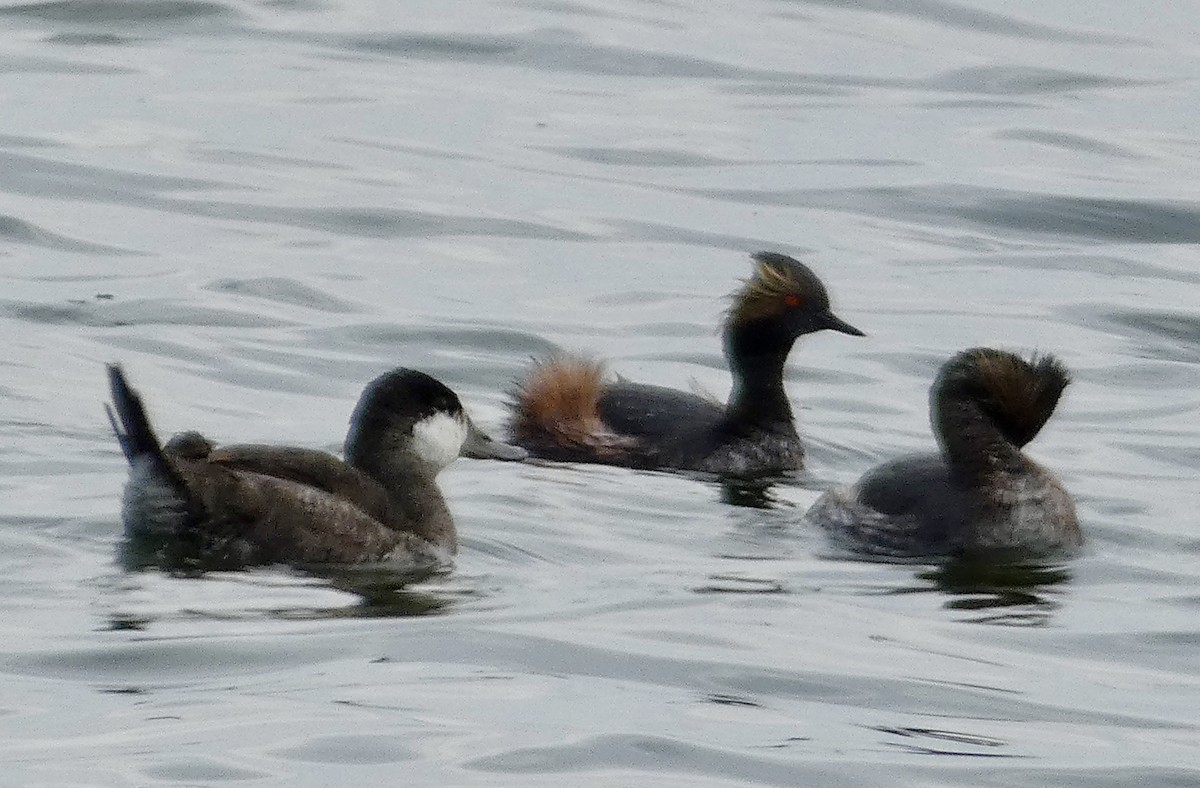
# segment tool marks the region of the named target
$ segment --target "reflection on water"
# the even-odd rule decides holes
[[[448,612],[455,603],[466,597],[476,596],[476,592],[468,590],[455,594],[426,592],[411,586],[430,577],[431,573],[407,574],[377,566],[373,567],[347,567],[322,569],[317,573],[328,580],[333,588],[356,595],[360,599],[356,605],[338,609],[335,616],[374,617],[405,617],[433,615]]]
[[[146,630],[149,625],[155,620],[150,617],[142,617],[116,614],[109,617],[108,622],[108,626],[115,631],[131,631],[138,632]]]
[[[998,560],[991,558],[965,557],[948,561],[916,574],[918,579],[932,583],[933,588],[949,597],[945,604],[949,610],[976,611],[981,614],[969,620],[980,623],[1031,626],[1040,626],[1049,623],[1052,614],[1062,604],[1055,597],[1064,591],[1059,586],[1070,581],[1072,576],[1068,567],[1060,565]]]
[[[230,556],[223,556],[221,550],[208,550],[201,534],[191,529],[187,529],[171,537],[145,533],[129,533],[119,543],[117,549],[117,561],[127,571],[134,572],[155,567],[177,577],[201,577],[205,572],[238,569],[245,565]]]
[[[773,479],[735,479],[728,478],[720,480],[721,502],[730,505],[758,509],[772,509],[779,503],[779,499],[772,495],[772,489],[777,482]]]
[[[305,572],[328,583],[331,588],[353,594],[360,600],[355,604],[326,608],[280,611],[278,615],[287,618],[338,618],[350,616],[369,617],[400,617],[428,615],[444,611],[453,601],[449,598],[408,588],[440,573],[436,567],[401,567],[376,564],[338,566],[323,565],[304,567]],[[126,572],[134,573],[156,569],[182,581],[200,581],[208,573],[242,569],[245,564],[232,559],[225,561],[213,550],[210,538],[205,538],[204,544],[189,544],[186,533],[178,538],[156,538],[147,534],[134,534],[120,540],[117,550],[118,562]],[[142,628],[143,620],[118,618],[111,621],[114,629]]]

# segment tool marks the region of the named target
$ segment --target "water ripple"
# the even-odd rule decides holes
[[[742,68],[701,58],[589,43],[583,36],[555,31],[543,31],[525,35],[409,34],[385,34],[357,37],[338,42],[338,46],[352,51],[408,58],[511,65],[535,69],[609,77],[641,77],[738,80],[753,79],[781,79],[783,74],[761,69]]]
[[[213,282],[206,288],[216,292],[256,298],[282,304],[299,306],[309,309],[341,314],[357,312],[358,308],[348,302],[291,279],[280,277],[263,277],[252,279],[224,279]]]
[[[1039,40],[1113,44],[1127,44],[1142,43],[1138,39],[1127,36],[1102,32],[1098,30],[1080,32],[1022,20],[1017,17],[978,9],[962,3],[944,2],[940,0],[908,0],[900,5],[886,0],[804,0],[804,5],[819,5],[855,11],[863,11],[895,16],[911,17],[936,26],[943,26],[963,31],[1010,37],[1025,40]]]
[[[49,2],[15,4],[0,8],[0,16],[47,21],[94,25],[158,24],[207,18],[237,16],[228,5],[200,0],[53,0]]]
[[[748,780],[757,785],[795,786],[799,784],[831,786],[864,784],[822,768],[819,764],[798,764],[792,761],[782,761],[768,754],[750,755],[736,750],[711,747],[674,738],[628,734],[612,734],[587,738],[582,742],[512,751],[503,754],[478,758],[467,764],[470,768],[494,773],[543,774],[584,773],[592,771],[631,773],[649,776],[661,774],[722,776],[742,783]]]
[[[16,217],[0,215],[0,237],[11,242],[82,254],[119,255],[139,254],[133,251],[70,238],[49,231]]]
[[[124,301],[101,299],[96,301],[61,304],[43,303],[37,304],[20,301],[0,301],[0,313],[31,323],[104,327],[147,325],[174,325],[248,327],[275,327],[287,325],[287,321],[252,313],[198,306],[156,299],[139,299]]]
[[[114,76],[134,74],[136,70],[124,67],[88,62],[78,62],[49,57],[17,56],[5,55],[0,57],[0,70],[7,74],[76,75],[107,75]]]
[[[1011,129],[996,133],[996,139],[1013,140],[1031,142],[1042,145],[1106,157],[1128,159],[1143,159],[1142,155],[1121,146],[1093,137],[1059,131],[1050,131],[1035,129]]]
[[[902,187],[871,187],[859,189],[765,190],[708,190],[695,192],[718,199],[745,203],[840,210],[899,220],[926,223],[950,223],[1035,235],[1075,236],[1102,241],[1173,244],[1200,242],[1200,207],[1196,203],[1173,200],[1106,199],[949,184]]]
[[[11,0],[0,12],[11,33],[0,64],[8,76],[0,134],[3,357],[0,361],[0,674],[0,756],[9,784],[184,783],[392,784],[400,771],[433,785],[890,786],[1196,784],[1198,541],[1193,515],[1200,429],[1198,111],[1190,96],[1200,70],[1187,4],[1006,4],[973,0],[774,0],[755,4],[582,0],[438,3],[304,0]],[[101,408],[104,360],[121,359],[136,371],[157,425],[337,450],[363,383],[401,363],[430,371],[455,389],[483,428],[502,431],[511,389],[530,361],[562,347],[592,349],[633,380],[725,392],[730,382],[716,326],[751,252],[765,247],[806,257],[867,340],[807,337],[784,376],[811,453],[809,473],[761,486],[560,463],[455,462],[439,480],[463,536],[455,572],[424,580],[360,571],[305,574],[280,568],[193,577],[124,569],[119,557],[121,488],[129,472]],[[1080,558],[1020,576],[941,565],[840,562],[798,518],[824,489],[891,455],[930,447],[926,393],[941,360],[973,343],[1061,352],[1076,375],[1057,424],[1037,447],[1076,495],[1090,546]]]

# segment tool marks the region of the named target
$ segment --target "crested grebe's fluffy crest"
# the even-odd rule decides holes
[[[1024,446],[1035,437],[1052,414],[1063,391],[1070,382],[1069,373],[1061,361],[1049,354],[1033,354],[1028,361],[1014,354],[989,348],[972,348],[958,354],[944,365],[932,396],[951,396],[957,388],[971,393],[985,406],[1009,439],[1019,446]]]
[[[784,300],[788,297],[799,298],[801,293],[809,291],[807,297],[816,300],[827,299],[824,289],[809,269],[793,259],[773,253],[759,253],[753,256],[755,267],[753,275],[743,282],[743,287],[732,294],[729,315],[735,323],[779,315],[788,306]],[[818,285],[819,292],[811,292],[814,282]]]

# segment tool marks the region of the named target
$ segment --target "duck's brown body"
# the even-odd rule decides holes
[[[114,406],[113,425],[132,468],[124,497],[123,515],[130,538],[158,541],[175,563],[202,568],[223,568],[272,563],[303,565],[385,562],[407,568],[430,567],[448,562],[458,546],[454,522],[434,479],[439,469],[458,454],[471,428],[454,393],[437,381],[412,370],[395,370],[369,384],[354,414],[346,448],[347,462],[318,450],[262,445],[234,445],[217,448],[196,432],[182,433],[161,447],[136,393],[129,387],[120,368],[112,366],[109,376]],[[449,439],[450,447],[425,446],[431,435]],[[421,426],[430,423],[441,425],[432,431]]]
[[[424,501],[417,511],[399,506],[377,481],[328,453],[296,448],[247,445],[216,448],[207,457],[181,456],[166,451],[163,455],[179,485],[163,487],[160,469],[136,470],[125,494],[125,517],[136,532],[183,540],[176,553],[194,553],[196,562],[212,569],[285,562],[300,565],[399,561],[417,564],[442,563],[455,553],[456,541],[453,520],[436,484],[426,480],[414,481],[413,493]]]

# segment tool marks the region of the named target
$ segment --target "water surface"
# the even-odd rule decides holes
[[[420,3],[53,0],[0,6],[5,113],[0,123],[0,575],[3,762],[7,781],[29,785],[389,784],[504,785],[1190,785],[1199,781],[1200,536],[1196,531],[1200,330],[1197,56],[1191,7],[1164,3],[753,2],[729,9],[689,2]],[[274,568],[190,578],[120,568],[119,494],[126,470],[102,412],[105,361],[123,362],[163,431],[199,427],[216,440],[275,441],[337,449],[361,385],[393,365],[418,367],[448,382],[487,429],[500,430],[508,388],[532,358],[558,348],[587,349],[633,380],[727,392],[716,324],[757,249],[800,255],[826,279],[839,313],[869,338],[822,334],[803,340],[788,367],[788,386],[810,448],[809,473],[760,497],[685,477],[603,468],[460,461],[442,479],[465,542],[455,572],[398,590],[379,577],[316,577]],[[983,344],[1060,353],[1076,379],[1032,453],[1058,471],[1076,496],[1089,547],[1072,562],[1012,573],[842,561],[797,520],[822,490],[891,455],[930,447],[925,396],[936,367],[957,349]]]

